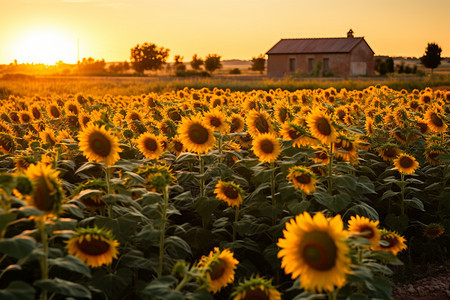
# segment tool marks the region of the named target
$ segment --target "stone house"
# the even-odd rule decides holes
[[[338,38],[310,38],[288,39],[282,39],[267,52],[268,57],[267,66],[267,73],[269,77],[280,77],[294,73],[311,74],[316,70],[316,76],[328,75],[349,77],[350,76],[373,75],[375,65],[374,52],[370,47],[363,37],[354,37],[351,28],[346,37]]]

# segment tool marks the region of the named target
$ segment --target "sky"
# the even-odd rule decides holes
[[[17,59],[18,63],[41,63],[52,64],[61,60],[67,63],[76,63],[78,58],[91,57],[108,61],[130,61],[130,48],[146,42],[170,49],[169,62],[176,55],[184,56],[184,62],[189,62],[194,54],[204,58],[208,54],[220,54],[223,60],[230,59],[248,60],[266,52],[282,38],[345,37],[350,27],[354,32],[355,37],[364,37],[376,55],[419,57],[424,54],[427,43],[436,42],[442,49],[442,57],[450,57],[450,0],[389,0],[375,1],[353,0],[159,0],[0,0],[0,64],[8,64]]]

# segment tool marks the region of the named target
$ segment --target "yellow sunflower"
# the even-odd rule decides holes
[[[248,113],[246,123],[247,123],[248,133],[254,137],[254,138],[258,135],[262,134],[273,133],[274,129],[269,116],[266,112],[252,110]]]
[[[315,156],[313,159],[313,161],[317,163],[321,163],[323,165],[327,165],[329,161],[329,156],[327,151],[325,148],[319,146],[313,148],[317,151],[314,152]]]
[[[209,285],[208,289],[214,293],[218,292],[221,289],[234,281],[235,270],[236,266],[239,262],[233,257],[233,253],[227,249],[220,251],[217,247],[207,256],[203,256],[200,261],[198,265],[205,273],[206,278]]]
[[[159,140],[154,134],[150,133],[147,132],[140,135],[136,142],[137,142],[137,146],[138,148],[145,156],[146,157],[150,159],[158,159],[161,155],[163,152],[161,144]]]
[[[307,122],[310,129],[311,133],[314,137],[318,139],[324,144],[330,144],[336,140],[336,131],[331,122],[330,117],[320,110],[317,109],[311,113],[307,118]]]
[[[175,137],[170,141],[169,146],[170,151],[176,155],[176,156],[180,155],[184,150],[185,152],[185,148],[179,137]]]
[[[398,146],[389,143],[384,145],[379,149],[379,155],[386,161],[392,161],[400,155],[400,151],[398,147]]]
[[[231,296],[234,300],[281,300],[281,294],[272,284],[270,280],[257,276],[246,280],[240,284],[235,289]]]
[[[405,243],[406,241],[404,237],[393,231],[391,231],[383,229],[381,232],[380,242],[378,246],[374,249],[380,251],[389,251],[396,255],[401,251],[407,249],[407,247]]]
[[[419,164],[414,157],[407,154],[400,154],[394,161],[394,163],[395,169],[404,174],[411,174],[415,172],[415,171],[419,166]]]
[[[49,117],[53,119],[55,119],[61,117],[61,112],[59,107],[56,102],[54,102],[47,106],[47,112]]]
[[[280,132],[284,140],[294,140],[293,146],[299,148],[303,146],[315,146],[319,143],[316,139],[312,138],[306,128],[300,125],[295,124],[287,122],[283,124]]]
[[[265,162],[270,162],[268,163],[274,162],[281,152],[281,148],[278,139],[274,135],[269,133],[264,133],[266,134],[261,134],[256,137],[255,138],[252,143],[252,147],[253,151],[260,161]]]
[[[30,108],[30,112],[33,116],[34,119],[37,120],[41,119],[42,115],[40,106],[36,105],[38,104],[33,104]]]
[[[224,114],[220,109],[221,108],[216,108],[204,114],[204,121],[206,125],[215,131],[217,131],[223,134],[225,134],[230,131],[229,126],[226,122],[226,118]]]
[[[30,123],[33,119],[32,114],[27,111],[20,111],[19,114],[20,121],[22,124],[26,123]]]
[[[281,265],[286,274],[292,274],[292,279],[300,278],[300,287],[311,292],[333,291],[334,286],[341,288],[346,282],[346,274],[350,273],[350,258],[346,256],[350,251],[345,241],[348,234],[343,229],[343,223],[340,215],[328,219],[319,211],[313,218],[306,212],[292,219],[286,224],[286,228],[283,232],[283,238],[279,239],[277,244],[281,249],[278,253],[278,257],[281,258]]]
[[[431,130],[429,126],[427,121],[421,118],[417,118],[417,121],[416,126],[423,135],[428,134]]]
[[[188,151],[200,153],[205,153],[212,149],[215,142],[215,138],[212,129],[205,125],[201,119],[196,116],[189,118],[184,118],[178,129],[179,135],[181,141]]]
[[[80,149],[89,161],[104,162],[106,166],[110,166],[114,164],[120,158],[119,153],[123,151],[119,147],[119,143],[118,138],[114,136],[107,130],[103,126],[101,127],[92,124],[88,124],[88,125],[78,136]]]
[[[238,114],[233,114],[228,118],[228,122],[231,124],[230,127],[230,132],[232,133],[236,133],[243,132],[244,130],[244,119]]]
[[[436,108],[432,109],[429,109],[426,113],[424,118],[428,125],[432,131],[440,133],[444,133],[446,131],[448,126],[445,123],[440,113],[438,112]]]
[[[242,197],[243,192],[239,185],[238,185],[233,182],[227,182],[220,180],[219,180],[215,187],[214,193],[218,199],[225,201],[230,206],[237,207],[241,205],[243,200]]]
[[[7,154],[12,152],[15,148],[15,144],[14,140],[12,136],[6,133],[0,133],[0,151]]]
[[[439,155],[445,153],[445,148],[442,146],[434,144],[431,144],[426,147],[424,154],[430,165],[435,166],[442,164],[442,162],[439,158]]]
[[[306,193],[306,194],[310,194],[311,192],[315,191],[316,178],[315,174],[306,167],[300,166],[294,166],[289,169],[289,173],[287,177],[293,184],[296,189],[300,189]]]
[[[26,174],[33,184],[33,191],[30,197],[26,198],[29,205],[35,207],[46,214],[46,215],[51,214],[57,215],[60,211],[63,198],[63,194],[58,176],[60,172],[52,169],[51,165],[47,165],[44,163],[39,162],[36,164],[32,164],[26,169]]]
[[[371,242],[373,246],[378,246],[380,240],[381,234],[380,230],[377,227],[380,221],[373,221],[363,216],[356,215],[351,217],[348,223],[348,230],[350,234],[358,235],[359,236],[365,238]]]
[[[71,237],[67,242],[66,248],[68,249],[68,253],[77,257],[87,265],[91,267],[99,267],[103,265],[111,265],[113,258],[117,258],[118,252],[117,248],[119,244],[114,238],[110,232],[106,230],[95,228],[80,228],[76,230],[76,234]]]
[[[340,144],[340,148],[335,148],[336,151],[341,149],[341,151],[336,152],[335,156],[339,159],[339,158],[343,160],[348,162],[353,161],[357,159],[357,155],[356,148],[354,141],[349,140],[347,139],[343,139]]]

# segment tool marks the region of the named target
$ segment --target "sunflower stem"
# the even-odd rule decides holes
[[[328,167],[328,193],[329,193],[331,197],[333,193],[332,188],[332,174],[333,156],[333,143],[331,143],[330,146],[329,160]]]
[[[41,237],[41,241],[43,249],[43,256],[40,260],[41,272],[41,279],[44,280],[48,279],[48,239],[47,234],[45,228],[45,223],[43,220],[39,221],[39,226]],[[47,300],[47,292],[44,288],[43,290],[42,288],[40,300]]]
[[[110,182],[111,178],[110,167],[108,166],[105,167],[105,172],[107,191],[107,195],[110,195],[111,193],[111,184]],[[113,218],[113,207],[114,203],[110,203],[108,206],[108,213],[110,218]]]
[[[187,275],[187,271],[184,275],[183,279],[181,281],[177,286],[175,289],[176,291],[180,291],[184,286],[185,284],[189,282],[190,279],[188,273]]]
[[[239,215],[239,206],[236,206],[235,211],[235,221],[233,225],[233,242],[237,241],[236,240],[236,231],[235,226],[238,221]]]
[[[401,190],[401,215],[404,215],[405,213],[404,196],[405,185],[403,184],[404,182],[404,175],[401,171],[401,183],[402,181]]]
[[[219,135],[220,135],[218,141],[219,159],[219,163],[222,163],[223,161],[222,153],[223,141],[223,136],[220,132]]]
[[[336,300],[337,298],[338,290],[334,290],[331,292],[327,293],[328,297],[329,300]]]
[[[201,177],[200,182],[200,196],[203,197],[205,196],[205,181],[203,177],[204,173],[204,161],[201,155],[199,153],[200,169],[200,173]]]
[[[159,258],[158,273],[158,277],[162,276],[163,259],[164,253],[165,234],[165,230],[167,217],[166,215],[168,206],[168,186],[166,186],[163,191],[163,198],[164,202],[161,217],[161,232],[159,246]]]

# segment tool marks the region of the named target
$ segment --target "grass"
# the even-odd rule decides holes
[[[116,96],[121,95],[125,96],[146,94],[153,92],[164,92],[183,89],[185,87],[199,89],[206,87],[211,89],[215,87],[233,91],[270,90],[279,88],[283,90],[313,89],[334,87],[338,90],[344,88],[348,90],[362,90],[370,86],[381,85],[386,85],[395,90],[405,89],[409,91],[431,87],[450,86],[450,75],[436,75],[432,77],[402,79],[384,78],[365,78],[345,80],[307,79],[298,80],[292,79],[270,79],[266,78],[256,79],[210,78],[182,79],[170,77],[47,77],[32,77],[20,80],[1,80],[0,85],[0,99],[6,99],[9,95],[22,96],[33,96],[37,95],[44,96],[57,95],[61,96],[81,93],[85,95],[98,96],[111,95]]]

